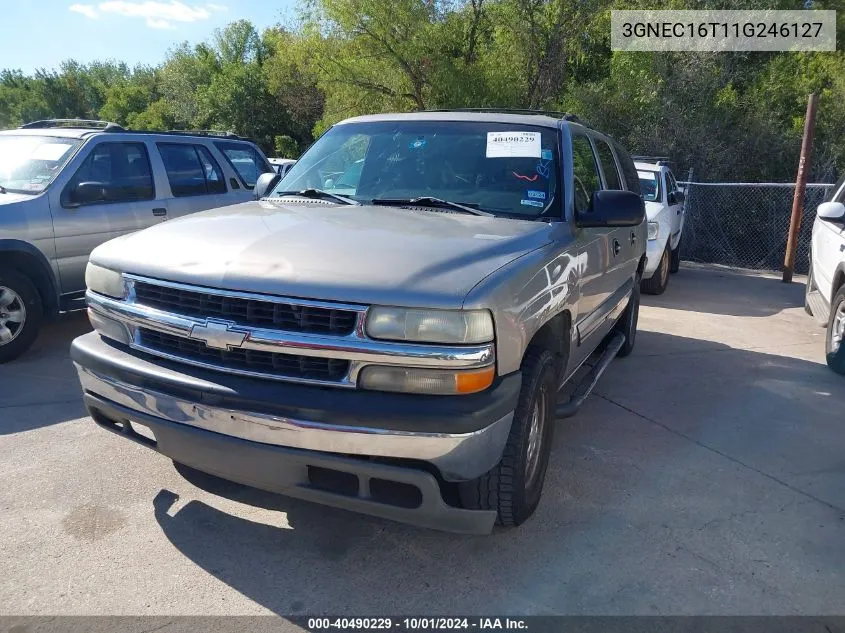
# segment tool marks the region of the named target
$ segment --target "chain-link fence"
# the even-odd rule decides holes
[[[795,185],[788,183],[712,183],[684,182],[686,211],[681,256],[685,260],[754,269],[779,271],[783,265]],[[806,274],[808,267],[808,256],[811,238],[811,231],[817,207],[827,195],[833,184],[807,184],[806,189],[803,218],[800,231],[794,272]]]

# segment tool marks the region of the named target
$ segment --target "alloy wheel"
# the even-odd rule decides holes
[[[11,342],[20,334],[23,329],[26,318],[26,310],[25,305],[19,294],[10,288],[4,286],[0,286],[0,345],[5,345]]]

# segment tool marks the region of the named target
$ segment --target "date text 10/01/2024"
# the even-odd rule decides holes
[[[518,618],[477,617],[473,618],[459,617],[455,618],[443,617],[413,617],[399,618],[377,617],[353,617],[349,618],[335,617],[325,617],[323,618],[307,618],[306,627],[309,631],[338,630],[350,630],[354,631],[377,630],[413,631],[425,630],[434,631],[459,630],[478,630],[482,631],[505,630],[528,630],[525,620]]]

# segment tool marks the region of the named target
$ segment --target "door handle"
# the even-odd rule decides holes
[[[167,212],[166,208],[153,208],[152,211],[153,215],[159,217],[164,216],[168,213]]]
[[[617,239],[613,239],[613,250],[614,256],[618,255],[621,249],[621,245]]]
[[[631,233],[630,239],[632,247],[633,246],[636,244],[637,236],[636,238],[636,234],[633,230]]]

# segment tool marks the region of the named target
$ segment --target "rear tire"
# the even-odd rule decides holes
[[[533,514],[539,503],[550,456],[557,398],[557,359],[550,351],[542,349],[528,349],[522,364],[523,383],[508,439],[500,462],[491,470],[477,479],[459,484],[458,488],[462,507],[469,509],[497,511],[496,525],[507,527],[519,526]]]
[[[826,358],[828,366],[837,373],[845,375],[845,284],[835,294],[832,302],[826,338]]]
[[[40,295],[35,287],[27,277],[14,269],[0,269],[0,363],[5,363],[15,359],[25,352],[36,339],[43,317],[43,309]]]
[[[639,284],[634,284],[629,302],[622,316],[616,324],[614,329],[626,336],[625,342],[617,354],[618,357],[625,357],[631,354],[635,346],[638,321],[638,316],[640,304],[640,291]]]
[[[668,285],[669,280],[670,256],[670,250],[668,244],[666,248],[663,252],[658,266],[651,278],[642,280],[640,285],[643,293],[654,295],[659,295],[663,293]]]
[[[673,274],[678,273],[680,266],[680,256],[681,240],[680,237],[678,243],[675,249],[671,250],[669,266],[669,272]]]

